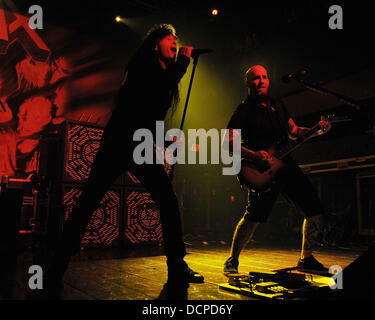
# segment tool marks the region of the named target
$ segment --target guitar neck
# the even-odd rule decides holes
[[[301,137],[300,137],[295,140],[289,141],[289,143],[278,149],[277,156],[277,158],[281,159],[288,155],[288,154],[294,150],[309,139],[314,135],[320,130],[320,126],[319,123],[312,127],[310,131]]]

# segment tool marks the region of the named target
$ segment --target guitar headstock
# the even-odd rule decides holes
[[[339,116],[332,114],[331,114],[324,117],[324,120],[328,121],[330,123],[347,122],[352,120],[352,119],[346,116]]]

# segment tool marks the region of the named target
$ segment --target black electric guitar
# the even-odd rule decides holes
[[[277,143],[271,146],[267,151],[271,158],[271,166],[265,170],[260,170],[254,162],[249,160],[243,159],[241,166],[241,170],[238,175],[240,181],[254,189],[260,191],[268,188],[274,179],[279,170],[285,166],[283,159],[285,157],[294,150],[316,134],[321,128],[318,122],[307,134],[294,140],[290,140],[285,144]],[[345,121],[343,117],[338,117],[333,115],[329,115],[324,119],[331,123]]]

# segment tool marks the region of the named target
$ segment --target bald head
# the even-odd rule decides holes
[[[247,70],[246,75],[246,85],[250,94],[253,95],[264,95],[268,94],[269,84],[269,82],[268,75],[266,70],[263,66],[259,65],[255,65]]]

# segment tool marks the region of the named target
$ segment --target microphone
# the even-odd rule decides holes
[[[292,73],[282,76],[282,81],[285,83],[289,83],[292,79],[297,78],[301,76],[305,75],[309,72],[307,70],[303,70],[301,71],[296,73]]]
[[[200,55],[201,54],[207,54],[213,52],[213,50],[211,49],[193,49],[191,55],[192,57],[196,57]]]

